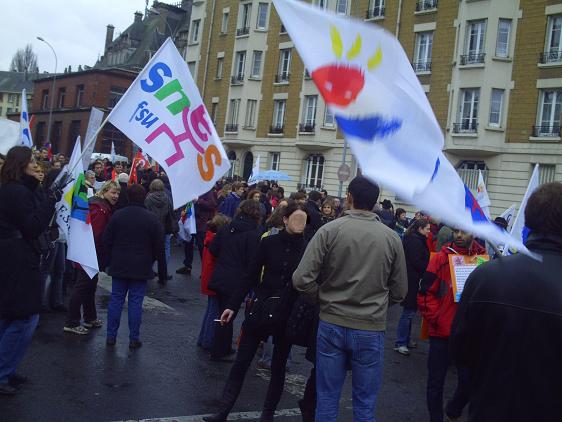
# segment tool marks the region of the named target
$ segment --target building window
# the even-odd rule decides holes
[[[418,0],[416,4],[416,12],[418,12],[435,9],[437,6],[438,1],[436,0]]]
[[[335,117],[333,113],[330,110],[328,106],[325,107],[324,120],[324,126],[327,127],[335,127]]]
[[[251,3],[246,3],[242,5],[240,10],[239,21],[239,26],[237,30],[237,36],[245,35],[249,34],[250,23],[251,13]]]
[[[240,51],[236,53],[235,65],[234,74],[236,81],[243,81],[244,77],[245,63],[246,52],[244,51]]]
[[[84,94],[84,85],[77,85],[76,88],[76,102],[75,100],[76,107],[81,107]]]
[[[538,122],[538,126],[535,127],[534,134],[536,136],[545,136],[560,137],[560,122],[561,114],[562,92],[561,88],[556,90],[541,90],[540,95],[540,100]]]
[[[459,112],[459,123],[454,123],[453,132],[458,133],[476,133],[477,131],[478,110],[479,100],[479,89],[462,89],[460,99],[461,97]]]
[[[256,128],[255,127],[255,118],[257,106],[257,100],[247,100],[246,114],[245,121],[245,128],[252,129]]]
[[[291,49],[280,49],[280,55],[278,73],[276,76],[276,82],[287,82],[289,79],[290,72],[291,53]]]
[[[304,97],[303,119],[299,129],[300,132],[314,132],[316,113],[318,95],[308,95]]]
[[[251,73],[251,77],[253,78],[257,78],[259,79],[261,75],[261,67],[262,63],[263,53],[264,52],[255,50],[253,53],[252,69]]]
[[[554,182],[555,180],[556,165],[551,165],[539,164],[539,183],[540,185]]]
[[[116,87],[112,87],[110,88],[108,105],[109,108],[113,108],[119,101],[123,95],[126,91],[126,89],[124,88]]]
[[[336,13],[339,14],[347,14],[348,5],[348,1],[346,0],[337,0],[336,5]]]
[[[191,62],[187,62],[187,65],[190,73],[193,79],[195,80],[196,76],[196,62],[194,61],[189,61]]]
[[[461,65],[483,63],[485,58],[484,48],[486,25],[486,20],[480,20],[478,21],[469,21],[467,27],[467,39],[465,51],[465,55],[461,56]]]
[[[41,108],[42,110],[46,110],[49,108],[48,99],[49,101],[48,95],[49,97],[49,91],[48,89],[44,89],[42,92]]]
[[[457,172],[464,183],[467,187],[473,191],[476,191],[478,184],[479,172],[482,172],[483,178],[485,183],[487,183],[488,170],[484,161],[462,161],[457,167]]]
[[[305,188],[314,189],[321,189],[323,186],[324,162],[324,158],[323,155],[311,155],[306,159],[305,172],[305,181],[304,179]]]
[[[55,152],[59,152],[62,135],[62,121],[55,121],[53,125],[52,135],[52,139],[51,143]]]
[[[222,79],[223,69],[224,59],[222,58],[217,58],[217,66],[216,75],[216,79]]]
[[[226,34],[228,31],[229,12],[224,12],[222,16],[221,27],[221,32],[222,34]]]
[[[428,32],[420,32],[416,33],[415,54],[414,69],[416,73],[423,72],[431,72],[432,52],[433,31]]]
[[[199,19],[197,20],[192,21],[190,43],[198,43],[199,41],[199,35],[201,20]]]
[[[211,112],[210,116],[213,123],[214,124],[216,125],[217,120],[219,103],[217,102],[213,103],[212,102]]]
[[[228,117],[228,121],[226,126],[225,131],[230,132],[238,132],[238,117],[239,113],[240,99],[231,99],[230,102],[230,107]]]
[[[323,9],[326,9],[327,7],[328,0],[315,0],[314,3],[314,4]]]
[[[270,155],[270,169],[275,171],[279,171],[280,165],[280,153],[278,152],[271,152]]]
[[[384,17],[385,11],[385,1],[383,0],[370,0],[369,7],[367,11],[366,17],[367,19],[378,18]]]
[[[59,88],[58,92],[58,96],[57,103],[58,108],[64,108],[65,99],[66,95],[66,88],[62,87],[64,88]]]
[[[274,100],[274,109],[272,127],[270,133],[283,133],[284,119],[285,116],[286,100]]]
[[[500,89],[492,89],[490,107],[489,126],[494,127],[501,127],[502,108],[504,95],[504,90]]]
[[[73,145],[77,138],[80,134],[81,121],[79,120],[73,120],[70,125],[68,134],[68,139],[69,145]]]
[[[230,150],[227,154],[228,159],[231,165],[231,166],[226,176],[230,178],[234,177],[235,173],[236,159],[237,159],[235,151]]]
[[[37,145],[44,145],[45,141],[45,129],[46,125],[45,122],[38,122],[36,128],[35,136],[34,138]]]
[[[495,57],[505,58],[509,57],[509,45],[511,26],[511,20],[507,19],[499,19]]]
[[[561,61],[562,59],[562,15],[554,15],[548,17],[547,38],[546,42],[547,42],[543,63]]]
[[[8,102],[14,104],[17,102],[17,95],[15,94],[9,94],[8,97]]]
[[[257,29],[261,29],[263,30],[267,28],[267,22],[268,4],[266,3],[259,3],[258,8],[258,14],[257,18],[256,27]]]

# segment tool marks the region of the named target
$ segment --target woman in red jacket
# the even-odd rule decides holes
[[[207,229],[204,241],[202,259],[201,282],[201,293],[208,296],[208,302],[206,311],[202,323],[197,344],[199,346],[206,350],[210,350],[213,343],[215,322],[219,315],[219,307],[216,298],[216,293],[208,288],[208,284],[211,278],[217,258],[210,253],[209,246],[216,234],[219,228],[230,223],[231,219],[222,214],[216,214],[207,224]]]

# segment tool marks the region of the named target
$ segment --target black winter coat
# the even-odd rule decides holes
[[[419,288],[419,283],[428,265],[430,254],[425,237],[416,232],[404,236],[403,242],[403,246],[405,254],[408,280],[408,292],[404,300],[401,305],[409,309],[417,310],[417,295]]]
[[[108,274],[115,278],[137,280],[148,280],[153,278],[152,263],[158,259],[160,280],[165,278],[163,263],[165,263],[164,246],[164,235],[162,227],[156,216],[142,205],[138,204],[132,204],[114,213],[105,230],[103,239],[105,249],[108,259]]]
[[[306,209],[308,220],[305,228],[304,235],[306,242],[310,241],[318,229],[323,225],[322,220],[322,215],[317,204],[313,201],[309,200],[306,205]]]
[[[21,182],[10,182],[0,187],[0,318],[13,319],[24,318],[40,312],[42,292],[40,270],[40,258],[41,254],[37,240],[38,236],[47,229],[55,210],[55,200],[45,196],[40,202],[35,194],[39,182],[33,177],[26,175]]]
[[[244,216],[238,216],[229,224],[220,228],[209,247],[210,253],[217,258],[213,274],[208,286],[210,290],[214,291],[221,295],[229,297],[238,291],[247,278],[251,260],[253,260],[257,250],[259,240],[261,233],[256,222]]]
[[[304,253],[306,245],[303,235],[291,235],[283,230],[278,233],[262,238],[255,256],[251,263],[248,276],[240,285],[238,290],[232,296],[229,302],[229,309],[237,311],[245,297],[251,289],[255,289],[256,296],[260,299],[272,296],[279,296],[289,282],[292,289],[292,276],[298,265]],[[296,290],[293,298],[296,299]],[[288,307],[293,303],[287,303]]]
[[[468,421],[473,422],[559,422],[562,418],[562,236],[536,236],[531,233],[526,245],[532,251],[543,256],[542,262],[521,254],[500,258],[480,266],[470,275],[465,286],[453,324],[450,340],[452,353],[457,362],[469,368],[471,375],[471,396]]]

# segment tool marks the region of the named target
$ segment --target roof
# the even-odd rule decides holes
[[[129,77],[133,79],[138,75],[138,72],[130,69],[126,69],[119,67],[110,67],[101,69],[99,68],[93,68],[85,70],[61,74],[57,74],[57,80],[61,80],[70,77],[74,77],[79,76],[90,73],[105,73],[120,74]],[[40,75],[40,77],[31,82],[40,82],[51,79],[52,75],[45,76]]]
[[[33,92],[33,80],[42,74],[29,74],[21,72],[0,71],[0,92],[20,92],[25,88],[29,93]]]

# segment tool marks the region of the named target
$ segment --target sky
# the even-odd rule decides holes
[[[0,4],[6,2],[3,6],[0,28],[0,70],[8,70],[13,56],[18,49],[22,49],[30,42],[38,58],[38,65],[40,72],[46,71],[53,72],[55,68],[55,61],[52,49],[35,37],[40,36],[50,43],[55,50],[58,60],[57,72],[61,72],[71,64],[73,72],[81,65],[93,66],[103,52],[107,25],[111,24],[115,27],[114,38],[133,22],[135,10],[144,13],[146,0],[17,0],[8,4],[8,0],[0,0]],[[149,7],[154,2],[150,0]]]

